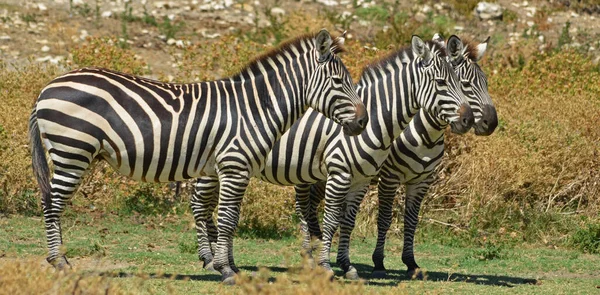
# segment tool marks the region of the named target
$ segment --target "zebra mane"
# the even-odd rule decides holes
[[[397,58],[404,61],[404,56],[408,57],[408,59],[413,60],[414,56],[411,45],[408,45],[392,52],[366,65],[363,69],[361,73],[360,77],[362,77],[369,72],[369,70],[378,68],[383,67],[389,63],[394,62]],[[447,54],[446,48],[438,43],[430,40],[429,40],[424,42],[426,43],[428,48],[433,49],[434,52],[438,52],[438,55],[445,58]]]
[[[298,51],[302,51],[302,43],[307,42],[309,50],[315,48],[315,40],[317,33],[307,33],[281,42],[278,46],[277,46],[255,57],[251,60],[236,73],[231,77],[237,76],[249,70],[258,70],[258,64],[263,61],[277,56],[284,52],[288,51],[295,47]],[[336,54],[342,53],[346,51],[341,40],[335,36],[332,35],[331,53]]]
[[[478,43],[472,40],[473,39],[464,38],[466,39],[461,38],[463,44],[466,49],[466,57],[472,61],[474,62],[477,61],[477,56],[478,58],[479,51],[477,47]]]

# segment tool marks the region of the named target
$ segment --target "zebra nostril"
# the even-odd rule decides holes
[[[486,125],[488,125],[488,121],[485,119],[484,118],[483,123]]]
[[[359,118],[361,119],[358,119],[357,123],[361,128],[365,128],[366,124],[366,120],[363,118]]]

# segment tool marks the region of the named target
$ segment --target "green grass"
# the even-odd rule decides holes
[[[410,281],[405,274],[405,268],[400,259],[402,247],[399,239],[391,238],[387,244],[386,266],[389,271],[389,279],[369,281],[365,286],[365,292],[390,292],[396,285],[400,291],[441,294],[456,293],[485,294],[545,294],[592,294],[600,284],[600,256],[570,250],[534,247],[522,245],[499,250],[491,246],[477,247],[459,247],[445,246],[417,237],[415,253],[418,262],[426,271],[426,281]],[[190,292],[210,293],[227,292],[241,292],[241,287],[224,287],[219,282],[220,276],[203,270],[194,249],[195,234],[189,214],[165,218],[151,217],[83,214],[77,215],[71,213],[64,218],[63,226],[66,249],[72,264],[78,272],[90,272],[95,273],[108,270],[119,278],[112,279],[124,284],[138,284],[140,276],[144,277],[143,287],[148,291],[158,293],[173,292],[177,293]],[[294,279],[294,270],[303,263],[299,254],[300,242],[295,236],[276,240],[239,238],[235,240],[236,263],[247,274],[255,272],[261,267],[270,268],[268,275],[271,281],[286,275]],[[6,260],[25,260],[34,258],[43,263],[46,251],[42,219],[35,217],[12,216],[0,220],[0,266]],[[370,257],[375,240],[355,237],[351,245],[351,256],[361,278],[368,278],[372,265]],[[107,269],[94,269],[99,264],[114,266]],[[152,277],[152,274],[161,274],[172,279]],[[342,276],[341,270],[335,267],[337,278]],[[481,259],[478,254],[487,255],[487,259]]]

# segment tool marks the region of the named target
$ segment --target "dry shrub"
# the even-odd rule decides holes
[[[253,179],[247,190],[243,200],[238,234],[243,236],[246,235],[253,237],[270,238],[278,238],[284,236],[290,236],[297,232],[296,223],[293,219],[295,210],[294,203],[294,191],[293,187],[275,186],[260,180]]]
[[[71,51],[73,67],[99,67],[128,73],[136,75],[145,75],[150,73],[148,66],[141,58],[135,55],[133,51],[127,49],[123,49],[118,46],[119,41],[115,38],[87,38],[88,43],[74,47]]]
[[[144,279],[135,279],[133,284],[129,283],[125,285],[117,279],[102,276],[92,273],[79,272],[72,270],[64,272],[57,272],[53,268],[40,266],[39,259],[29,259],[27,260],[3,261],[0,270],[0,293],[5,294],[138,294],[145,291],[143,287]]]
[[[240,38],[232,35],[228,35],[219,38],[211,42],[200,42],[189,47],[179,56],[172,53],[172,57],[178,65],[179,71],[174,78],[179,81],[209,81],[222,78],[227,77],[236,73],[248,63],[254,57],[272,47],[248,40],[243,40]]]

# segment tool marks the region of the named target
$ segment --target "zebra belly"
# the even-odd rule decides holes
[[[342,134],[340,127],[316,111],[309,109],[277,142],[267,157],[265,162],[265,166],[257,177],[263,180],[280,185],[290,185],[314,183],[327,179],[327,169],[325,161],[326,155],[331,142],[335,142]]]

